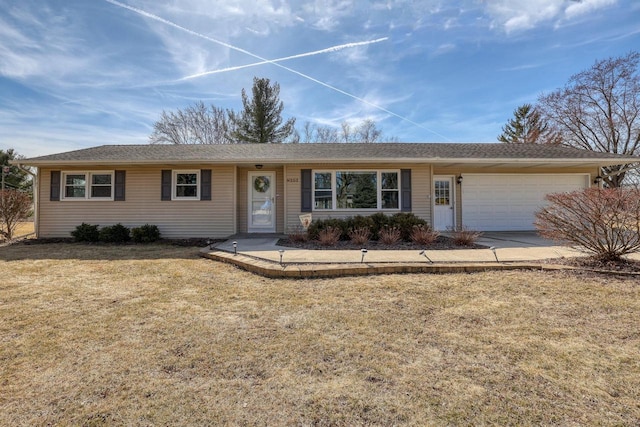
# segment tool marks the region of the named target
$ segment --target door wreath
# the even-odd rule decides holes
[[[264,176],[259,176],[254,179],[254,186],[253,184],[255,191],[256,191],[260,193],[264,193],[268,190],[270,186],[270,182],[268,177]]]

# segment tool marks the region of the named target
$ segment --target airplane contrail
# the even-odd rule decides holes
[[[321,81],[310,76],[258,55],[238,47],[197,32],[181,26],[180,25],[140,9],[120,2],[116,0],[103,0],[116,6],[127,9],[141,15],[165,24],[185,32],[231,49],[245,54],[295,74],[360,102],[412,124],[448,141],[452,140],[418,123],[398,114],[378,105],[372,103],[364,99]]]
[[[388,37],[384,37],[378,39],[367,41],[349,43],[335,46],[319,50],[285,57],[257,62],[249,64],[208,71],[187,76],[180,79],[181,80],[186,80],[201,77],[208,75],[238,70],[251,67],[285,61],[315,55],[334,52],[348,48],[356,47],[366,45],[377,43],[388,40]]]

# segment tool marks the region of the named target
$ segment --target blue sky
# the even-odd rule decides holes
[[[106,144],[145,144],[161,111],[182,108],[199,100],[224,108],[241,109],[241,88],[250,90],[254,75],[280,83],[285,117],[296,116],[299,129],[307,121],[320,125],[338,125],[344,121],[356,123],[368,118],[375,120],[384,133],[403,142],[493,142],[518,105],[535,102],[539,94],[563,86],[571,75],[590,67],[597,60],[640,49],[640,2],[633,0],[398,0],[372,1],[319,0],[311,1],[260,0],[0,0],[0,149],[14,148],[28,157]]]

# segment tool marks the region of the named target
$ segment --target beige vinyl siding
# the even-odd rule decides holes
[[[234,166],[189,165],[185,167],[181,165],[128,168],[105,166],[78,169],[68,168],[53,169],[66,171],[79,170],[126,170],[126,201],[50,201],[50,169],[40,169],[40,237],[69,237],[72,230],[83,222],[102,226],[120,223],[130,228],[148,223],[158,226],[163,237],[170,238],[221,238],[233,234],[235,218],[234,211]],[[161,201],[161,173],[162,169],[212,169],[212,201]]]
[[[275,169],[276,173],[277,186],[276,195],[276,232],[280,233],[284,233],[285,211],[286,202],[285,197],[285,191],[284,168],[282,167]]]
[[[247,233],[248,227],[248,175],[248,171],[258,170],[254,168],[246,168],[238,167],[236,172],[237,188],[237,208],[236,210],[237,220],[236,226],[238,233]]]
[[[287,166],[285,178],[287,205],[285,221],[285,232],[289,232],[300,227],[299,215],[303,214],[300,209],[301,205],[301,169],[322,170],[389,170],[412,169],[412,212],[417,216],[431,222],[431,214],[430,192],[431,184],[431,166],[427,164],[378,164],[374,163],[362,164],[354,164],[346,163],[334,165],[303,165]],[[312,211],[313,219],[342,218],[358,215],[371,215],[377,210],[328,210],[326,211]],[[401,211],[397,210],[388,210],[382,211],[390,215]]]

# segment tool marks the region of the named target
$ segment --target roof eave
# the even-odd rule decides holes
[[[522,158],[436,158],[369,158],[351,159],[319,158],[297,159],[266,158],[252,159],[226,159],[222,160],[200,159],[156,159],[150,160],[146,159],[136,160],[129,159],[123,160],[108,159],[94,160],[40,160],[18,159],[10,161],[11,164],[44,167],[81,166],[106,165],[126,165],[130,166],[139,165],[186,164],[212,164],[225,165],[258,163],[283,164],[298,164],[321,163],[325,164],[356,163],[402,163],[453,164],[475,165],[490,164],[514,164],[518,165],[525,164],[572,165],[592,165],[607,166],[634,163],[633,159],[605,158]]]

